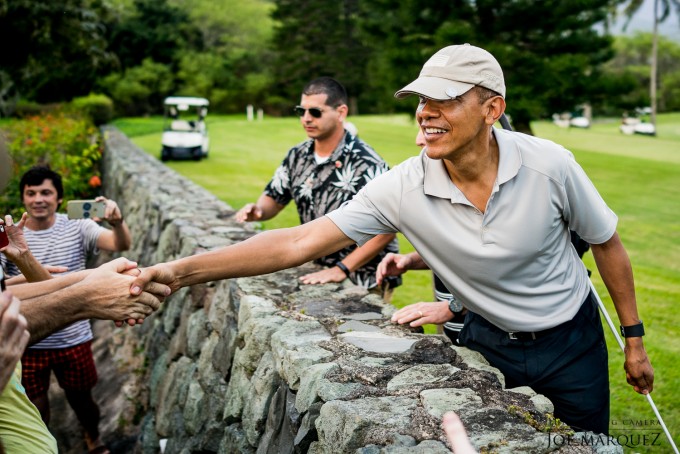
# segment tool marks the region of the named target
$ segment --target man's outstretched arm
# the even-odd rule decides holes
[[[237,244],[208,252],[183,258],[170,262],[162,263],[143,269],[141,274],[134,281],[130,291],[136,295],[150,282],[155,281],[169,286],[173,292],[183,287],[200,283],[230,278],[265,274],[297,266],[319,257],[327,255],[353,243],[329,218],[323,217],[296,227],[266,231]]]
[[[119,321],[124,320],[141,320],[159,308],[163,298],[170,293],[170,289],[161,284],[151,283],[138,295],[130,295],[129,289],[135,277],[124,273],[136,270],[136,264],[123,258],[119,258],[80,275],[81,279],[74,280],[66,276],[45,281],[45,284],[56,286],[52,292],[45,294],[40,287],[43,283],[25,284],[15,288],[21,288],[22,296],[21,312],[27,320],[31,345],[50,334],[76,321],[87,319],[99,319]],[[35,295],[31,295],[31,287],[37,288]]]

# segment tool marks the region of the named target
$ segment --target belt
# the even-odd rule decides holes
[[[507,332],[509,339],[513,340],[524,341],[528,341],[535,340],[539,338],[550,334],[564,327],[565,324],[570,322],[567,322],[548,329],[539,331],[531,332]]]

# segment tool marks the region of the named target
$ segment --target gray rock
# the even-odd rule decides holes
[[[349,314],[344,317],[351,320],[363,321],[372,320],[380,320],[385,317],[380,313],[374,312],[365,312],[367,313]]]
[[[389,433],[405,433],[412,420],[411,416],[417,404],[417,400],[404,397],[383,397],[379,398],[366,398],[354,401],[331,401],[322,406],[319,418],[317,419],[316,424],[320,445],[331,447],[338,452],[344,452],[353,451],[370,443],[375,443],[376,439],[385,439]]]
[[[505,376],[496,368],[490,366],[487,360],[478,352],[462,347],[452,346],[452,347],[460,358],[470,367],[493,373],[497,377],[503,388],[505,387]]]
[[[381,333],[352,332],[339,335],[338,338],[346,342],[356,346],[368,352],[381,353],[407,353],[417,341],[413,339],[392,337]]]
[[[295,402],[296,409],[301,413],[306,412],[313,403],[317,400],[318,394],[317,395],[320,380],[330,371],[334,371],[339,369],[339,365],[332,363],[323,363],[313,365],[307,368],[306,372],[301,378]]]
[[[414,386],[443,382],[450,380],[451,376],[461,369],[448,364],[442,364],[434,365],[427,364],[423,365],[416,365],[399,374],[387,383],[387,391],[393,391]]]
[[[342,333],[351,332],[382,332],[381,328],[371,325],[352,320],[344,323],[338,327],[338,332]]]
[[[468,388],[443,388],[441,389],[433,389],[423,390],[420,394],[421,401],[423,406],[428,413],[438,420],[442,418],[443,414],[448,411],[453,411],[458,413],[462,417],[467,413],[471,411],[475,411],[482,406],[483,402],[476,392]]]

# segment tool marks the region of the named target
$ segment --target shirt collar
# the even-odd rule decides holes
[[[347,131],[345,131],[345,134],[342,140],[340,140],[338,144],[334,150],[331,154],[328,160],[324,161],[321,165],[322,165],[328,162],[333,162],[339,159],[344,153],[346,149],[351,149],[350,146],[353,140],[357,140]],[[314,153],[315,147],[315,142],[312,138],[304,142],[304,148],[307,153],[311,155]]]
[[[447,171],[441,160],[434,160],[428,157],[423,149],[420,155],[424,171],[424,191],[426,195],[448,199],[454,202],[460,202],[465,200],[464,196],[455,186],[451,181]],[[499,166],[495,191],[497,187],[513,178],[517,175],[522,164],[521,155],[517,145],[509,132],[500,130],[494,128],[493,133],[499,147]]]

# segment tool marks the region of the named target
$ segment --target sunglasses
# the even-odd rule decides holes
[[[294,109],[295,114],[299,116],[300,117],[304,116],[307,111],[309,111],[309,113],[312,117],[316,118],[320,118],[322,115],[324,111],[319,108],[314,107],[307,109],[306,109],[301,106],[296,106]]]

